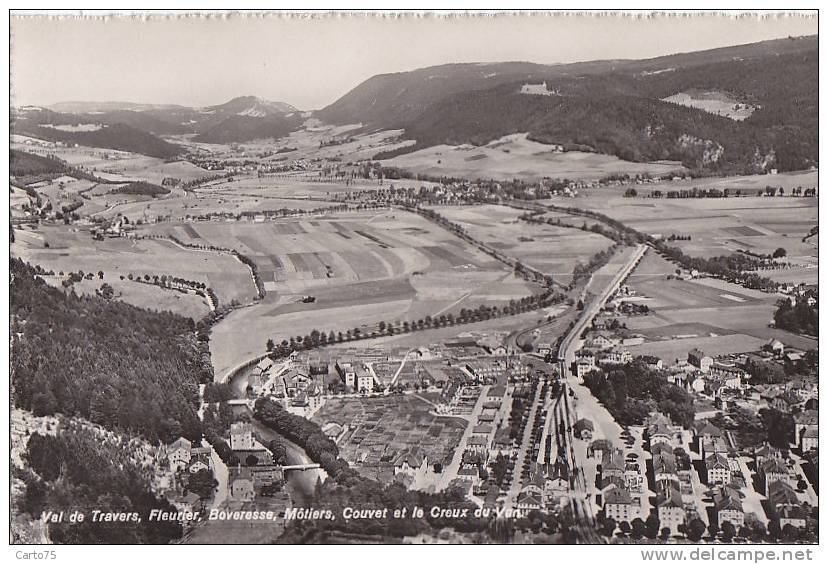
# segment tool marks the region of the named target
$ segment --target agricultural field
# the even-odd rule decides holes
[[[202,282],[215,290],[221,304],[235,300],[247,304],[256,297],[256,289],[248,268],[230,254],[184,249],[168,241],[160,240],[138,240],[122,237],[95,241],[87,229],[61,225],[42,225],[36,231],[28,227],[15,229],[15,241],[11,246],[11,255],[57,273],[81,270],[85,272],[105,272],[104,280],[118,279],[122,276],[166,275]],[[153,294],[136,294],[136,305],[153,308],[158,307]]]
[[[451,459],[465,429],[466,422],[457,418],[441,417],[428,413],[435,406],[414,395],[404,395],[365,399],[348,398],[342,399],[330,399],[311,419],[321,426],[331,422],[348,427],[347,433],[338,443],[340,454],[350,463],[369,467],[389,464],[398,453],[410,447],[420,447],[427,457],[430,465],[441,461],[445,467]]]
[[[466,145],[453,146],[447,145],[437,145],[381,161],[384,165],[397,166],[423,175],[506,180],[516,179],[537,181],[545,177],[562,178],[576,178],[585,180],[598,179],[611,174],[628,174],[633,175],[647,173],[658,175],[685,170],[681,163],[671,161],[648,163],[629,162],[610,155],[575,151],[561,152],[555,150],[552,146],[529,140],[525,133],[505,136],[482,146]]]
[[[374,212],[350,212],[310,219],[289,219],[264,222],[161,224],[143,226],[140,231],[147,234],[172,235],[189,244],[214,245],[237,250],[255,262],[267,294],[262,304],[234,312],[214,329],[212,343],[216,343],[213,359],[218,374],[261,352],[268,337],[278,341],[298,335],[306,335],[314,329],[339,332],[358,327],[372,331],[379,322],[414,321],[484,304],[499,305],[532,294],[536,286],[515,277],[511,269],[418,215],[395,210]],[[313,303],[303,303],[304,296],[313,296]]]
[[[638,197],[625,199],[620,189],[595,189],[572,201],[567,200],[564,205],[589,209],[606,214],[638,230],[654,236],[689,236],[691,240],[679,240],[672,243],[691,256],[716,256],[741,250],[769,255],[780,246],[787,251],[786,260],[796,261],[806,257],[817,257],[817,245],[811,240],[803,242],[803,238],[818,221],[818,198],[748,197],[676,199]]]
[[[18,135],[16,141],[12,139],[11,148],[43,156],[53,155],[73,166],[83,168],[106,180],[129,182],[135,180],[142,180],[159,185],[165,177],[172,177],[187,181],[214,175],[214,172],[204,170],[186,161],[166,162],[161,159],[130,152],[81,146],[75,147],[59,147],[26,138]]]
[[[576,262],[587,263],[592,256],[611,247],[614,242],[601,235],[582,231],[576,228],[530,224],[518,219],[524,212],[509,207],[496,205],[458,206],[437,207],[433,209],[451,221],[462,225],[470,236],[532,267],[552,276],[557,281],[564,283],[570,282]]]
[[[412,144],[413,141],[399,141],[402,130],[385,130],[369,133],[358,133],[361,124],[342,125],[338,126],[321,123],[318,119],[312,118],[306,121],[303,128],[278,139],[264,139],[231,144],[207,144],[193,141],[191,135],[170,136],[169,141],[221,158],[242,158],[263,163],[277,163],[283,161],[321,159],[349,161],[370,160],[377,153]]]
[[[251,194],[255,196],[296,199],[323,199],[350,193],[389,187],[402,188],[418,188],[424,185],[433,185],[433,183],[414,179],[387,179],[383,180],[375,179],[355,178],[348,182],[330,177],[323,177],[319,171],[292,171],[279,173],[270,173],[260,177],[254,174],[235,175],[233,182],[220,182],[207,184],[199,188],[199,192],[209,193],[215,191],[222,193],[229,191],[239,194]]]
[[[627,317],[622,320],[631,332],[645,336],[646,343],[628,347],[632,355],[655,354],[671,365],[676,359],[685,359],[688,351],[698,347],[709,355],[755,351],[772,338],[776,338],[788,346],[806,350],[817,347],[817,341],[768,326],[772,322],[778,296],[748,289],[716,279],[704,278],[689,280],[668,279],[668,274],[674,270],[673,265],[655,253],[649,251],[627,282],[637,293],[631,301],[648,306],[652,313],[648,315]]]
[[[120,194],[95,198],[94,202],[106,202],[95,215],[99,217],[108,218],[122,215],[134,220],[154,221],[162,217],[166,221],[179,221],[208,214],[255,212],[274,211],[282,209],[307,210],[329,207],[336,204],[330,203],[297,199],[285,199],[267,195],[234,192],[235,187],[230,186],[227,190],[188,192],[178,189],[173,189],[170,194],[164,197],[153,198],[148,196],[127,196]],[[112,185],[107,185],[110,190]]]

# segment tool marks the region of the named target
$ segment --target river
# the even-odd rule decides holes
[[[315,486],[319,478],[323,481],[327,478],[326,472],[321,469],[299,471],[289,471],[286,476],[286,485],[295,506],[307,507],[312,503]],[[280,440],[286,447],[288,464],[292,465],[313,463],[303,449],[283,436],[253,418],[252,423],[256,434],[264,444],[276,439]],[[247,381],[250,370],[244,370],[235,374],[228,382],[238,398],[244,397],[247,385]]]

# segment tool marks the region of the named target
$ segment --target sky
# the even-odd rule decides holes
[[[221,103],[239,95],[253,95],[309,110],[322,108],[373,75],[457,62],[527,61],[550,64],[600,59],[638,59],[785,37],[817,34],[818,18],[801,15],[735,16],[697,14],[660,16],[509,14],[471,16],[326,14],[309,15],[215,14],[211,16],[47,16],[13,16],[11,23],[11,83],[13,105],[47,105],[61,101],[122,101],[203,106]]]

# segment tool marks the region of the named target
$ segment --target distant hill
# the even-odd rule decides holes
[[[223,143],[244,142],[259,139],[273,138],[277,139],[283,137],[300,128],[303,121],[297,112],[289,116],[283,115],[252,116],[248,115],[231,115],[193,138],[194,141],[206,143]]]
[[[301,126],[300,112],[292,105],[282,102],[265,100],[254,96],[241,96],[221,104],[199,108],[176,105],[143,104],[126,102],[66,102],[54,104],[48,108],[30,107],[16,109],[15,129],[20,132],[52,140],[78,142],[78,135],[45,131],[43,127],[90,125],[124,126],[153,136],[195,134],[197,141],[207,143],[225,143],[242,142],[261,138],[282,137]],[[134,139],[126,142],[131,146],[145,147],[139,152],[153,156],[173,156],[181,150],[153,143],[145,136],[143,140]],[[98,143],[92,146],[115,148],[109,136],[101,142],[102,134],[80,136],[87,143]]]
[[[205,110],[226,115],[232,114],[237,115],[255,117],[262,117],[275,114],[286,114],[299,111],[294,107],[288,103],[268,101],[254,96],[243,96],[232,99],[223,104],[207,107]]]
[[[139,112],[156,109],[170,109],[182,106],[177,106],[170,104],[149,104],[118,101],[92,102],[84,101],[68,101],[56,103],[46,107],[50,110],[61,113],[102,113],[120,111],[134,111]]]
[[[391,129],[408,124],[423,113],[430,105],[454,94],[488,89],[506,83],[511,83],[522,80],[539,79],[550,72],[550,66],[524,62],[507,62],[501,63],[467,64],[451,64],[432,67],[406,72],[378,75],[365,81],[332,104],[316,112],[316,116],[324,121],[337,124],[360,123]]]
[[[12,120],[12,132],[51,141],[78,144],[93,147],[128,151],[159,158],[171,158],[184,152],[183,147],[163,140],[148,131],[117,121],[108,124],[104,118],[98,117],[93,121],[88,117],[72,114],[61,114],[44,110],[36,112],[28,112],[14,116]],[[91,127],[85,129],[86,124]]]
[[[818,57],[816,37],[772,41],[638,61],[619,60],[556,65],[518,63],[445,65],[408,72],[373,77],[315,115],[321,119],[335,124],[362,123],[365,129],[405,129],[404,137],[418,143],[377,157],[382,158],[438,144],[482,144],[511,133],[528,132],[533,140],[613,154],[628,160],[678,159],[691,169],[710,172],[758,172],[772,167],[782,170],[802,169],[817,163],[817,95]],[[687,89],[723,91],[738,100],[759,106],[749,118],[741,122],[661,100]]]

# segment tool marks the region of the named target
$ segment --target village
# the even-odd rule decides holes
[[[644,339],[624,329],[624,320],[645,314],[630,285],[622,284],[583,333],[574,363],[564,368],[556,358],[557,344],[540,342],[530,353],[507,344],[504,333],[463,333],[446,341],[405,351],[382,348],[335,348],[293,353],[284,358],[265,357],[237,375],[230,387],[239,393],[225,402],[236,414],[251,410],[256,399],[268,398],[290,413],[316,422],[350,464],[363,476],[428,492],[458,490],[481,508],[555,514],[571,511],[573,502],[588,507],[600,533],[610,536],[657,536],[661,538],[751,538],[769,533],[780,540],[812,535],[817,507],[818,386],[811,353],[786,347],[775,338],[752,352],[711,356],[694,347],[681,360],[631,353]],[[234,507],[278,506],[283,515],[292,503],[284,488],[286,471],[295,471],[293,466],[278,463],[244,420],[230,424],[228,454],[219,458],[209,444],[195,447],[182,438],[165,449],[168,464],[175,477],[171,490],[185,491],[187,479],[203,471],[225,476],[210,504]],[[629,366],[655,375],[663,385],[686,393],[694,405],[690,420],[678,421],[659,411],[645,413],[639,424],[619,423],[587,386],[593,375],[622,375]],[[800,375],[781,385],[762,384],[766,374],[777,370]],[[204,502],[192,493],[179,499],[184,507],[195,507]],[[760,415],[769,410],[776,414],[772,428],[764,429]],[[560,406],[566,394],[574,407]],[[576,485],[581,472],[586,488]],[[746,421],[757,427],[748,434]]]

